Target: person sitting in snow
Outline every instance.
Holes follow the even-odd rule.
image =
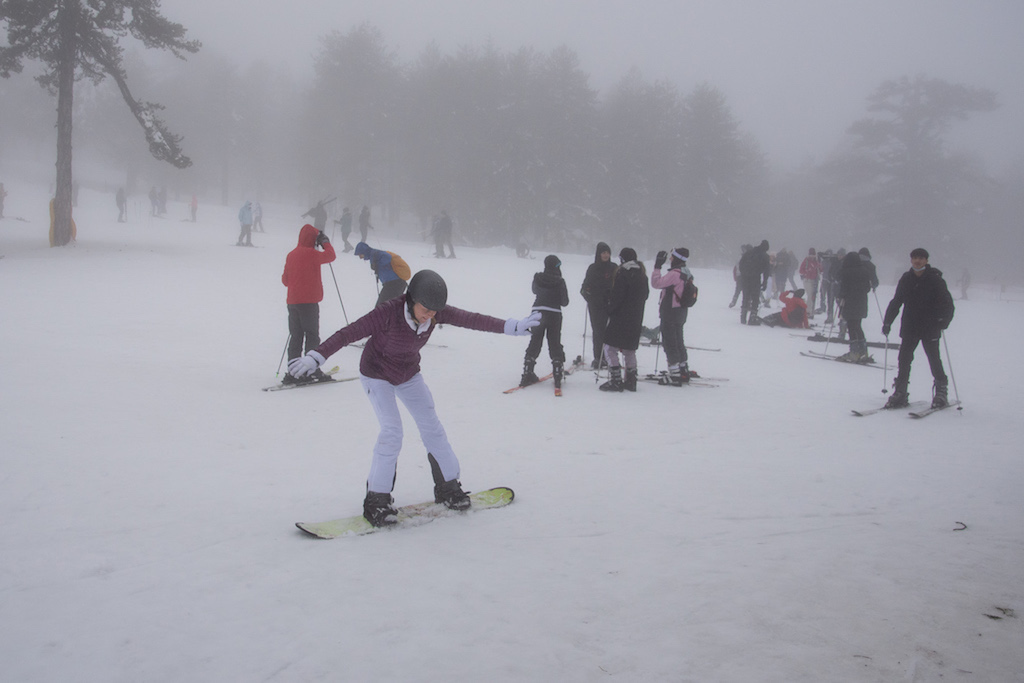
[[[785,306],[783,310],[761,318],[761,323],[770,327],[781,326],[797,329],[805,329],[809,328],[807,303],[804,301],[805,289],[783,291],[780,295],[780,302]]]
[[[434,271],[421,270],[411,279],[407,293],[391,299],[335,333],[315,349],[289,363],[289,373],[300,378],[315,372],[331,355],[346,346],[369,337],[361,356],[359,370],[363,391],[370,401],[381,427],[374,448],[362,514],[375,527],[397,524],[397,513],[392,495],[403,434],[402,421],[398,408],[398,399],[403,403],[415,422],[426,450],[434,483],[434,501],[454,510],[467,510],[472,502],[461,486],[459,462],[436,412],[433,398],[420,371],[420,352],[438,325],[447,324],[474,330],[512,335],[527,335],[540,322],[540,313],[534,312],[524,319],[502,319],[447,306],[448,288],[442,277]]]

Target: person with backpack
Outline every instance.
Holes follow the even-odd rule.
[[[645,270],[634,249],[627,247],[621,250],[619,255],[620,263],[613,276],[611,290],[609,295],[608,322],[605,332],[603,353],[610,370],[610,380],[599,386],[601,391],[611,392],[636,391],[637,381],[637,367],[636,352],[641,334],[645,304],[650,292]],[[625,380],[620,363],[620,352],[625,366]]]
[[[319,326],[319,303],[323,298],[321,266],[335,261],[336,254],[326,235],[307,223],[300,230],[297,246],[287,255],[281,281],[287,288],[287,303],[289,334],[288,357],[290,361],[320,345]],[[330,381],[329,377],[318,369],[305,381]],[[286,384],[304,383],[290,374],[286,374],[282,381]]]
[[[540,314],[540,324],[533,328],[531,339],[526,350],[522,377],[519,384],[523,387],[536,383],[540,380],[533,371],[546,334],[555,389],[561,388],[565,357],[564,349],[561,340],[562,316],[561,308],[569,304],[567,286],[560,270],[561,262],[557,255],[547,255],[544,261],[544,271],[535,273],[532,283],[532,290],[535,296],[532,311]]]
[[[381,286],[375,306],[403,294],[406,290],[411,271],[405,260],[392,252],[374,249],[364,242],[358,242],[353,254],[361,259],[369,261],[371,268]]]
[[[600,241],[596,246],[594,262],[588,266],[580,292],[587,304],[591,326],[594,358],[592,368],[596,370],[606,364],[603,359],[604,334],[608,318],[608,299],[611,288],[613,275],[617,267],[611,260],[611,249],[609,245]]]
[[[663,276],[661,270],[669,255],[667,251],[661,251],[657,254],[650,278],[650,286],[660,290],[659,313],[661,324],[661,342],[664,349],[668,368],[668,376],[661,379],[659,383],[674,386],[681,386],[689,382],[688,356],[685,345],[683,328],[687,319],[689,308],[696,302],[696,288],[693,282],[693,275],[686,265],[689,257],[689,250],[683,247],[672,249],[669,269]]]
[[[442,277],[434,271],[420,270],[410,281],[407,293],[391,299],[335,333],[317,347],[289,363],[289,374],[301,378],[315,372],[330,356],[342,348],[368,337],[359,362],[360,381],[381,427],[374,447],[363,506],[363,516],[375,527],[394,525],[398,520],[392,494],[403,437],[402,419],[397,405],[400,400],[414,421],[426,450],[434,484],[434,501],[454,510],[465,510],[471,507],[471,500],[460,484],[460,464],[435,409],[435,402],[420,370],[421,351],[438,325],[446,324],[474,330],[511,335],[527,335],[539,323],[540,315],[535,312],[523,319],[501,319],[448,306],[448,288]]]
[[[902,306],[900,335],[901,341],[898,359],[898,371],[894,383],[894,390],[886,404],[885,408],[898,408],[907,406],[909,402],[909,377],[914,354],[918,344],[922,345],[928,360],[934,381],[932,407],[943,407],[948,405],[948,378],[944,371],[939,348],[939,341],[944,330],[948,328],[955,311],[953,299],[940,271],[928,265],[929,254],[924,248],[916,248],[910,253],[911,269],[901,276],[894,295],[886,310],[883,322],[882,333],[888,339],[892,324]]]

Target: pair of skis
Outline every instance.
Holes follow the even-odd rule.
[[[960,406],[960,401],[955,401],[951,402],[946,405],[937,407],[932,407],[928,401],[917,401],[901,408],[889,408],[883,407],[864,410],[853,410],[851,411],[854,416],[863,417],[873,415],[880,412],[886,411],[905,410],[909,409],[909,417],[919,419],[929,416],[934,413],[948,408]]]
[[[553,372],[538,378],[538,381],[532,384],[524,386],[518,385],[502,392],[508,394],[542,383],[553,378]],[[586,367],[586,365],[580,356],[571,365],[563,370],[563,378],[567,377],[572,374],[577,370]],[[562,397],[562,392],[561,387],[555,387],[554,392],[555,396]]]
[[[358,379],[358,377],[352,377],[336,378],[333,376],[340,371],[340,366],[335,366],[324,373],[329,379],[317,381],[310,381],[292,384],[287,384],[281,383],[263,388],[262,391],[268,392],[273,391],[281,391],[315,386],[326,385],[348,382]]]

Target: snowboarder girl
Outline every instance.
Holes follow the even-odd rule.
[[[482,331],[526,336],[540,322],[540,313],[533,313],[525,319],[502,319],[447,306],[447,284],[437,272],[422,269],[411,279],[407,293],[390,300],[335,333],[315,349],[288,363],[289,373],[300,378],[314,372],[333,354],[343,347],[368,337],[360,362],[360,381],[380,423],[380,431],[374,448],[363,509],[364,516],[374,527],[392,525],[398,522],[392,496],[403,432],[397,400],[401,400],[417,425],[428,456],[435,485],[434,490],[435,501],[455,510],[466,510],[472,503],[459,482],[460,465],[435,410],[434,400],[420,372],[420,349],[426,344],[437,325],[446,324]]]

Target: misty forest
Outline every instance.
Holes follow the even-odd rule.
[[[2,4],[8,41],[0,49],[0,157],[4,174],[54,186],[58,223],[71,212],[71,184],[142,198],[151,186],[166,188],[170,197],[232,206],[248,199],[312,204],[328,197],[332,219],[346,206],[370,205],[376,226],[415,224],[423,229],[442,208],[455,218],[457,242],[474,246],[506,245],[587,253],[598,240],[633,245],[644,253],[665,244],[687,244],[706,265],[731,265],[741,244],[770,237],[774,246],[833,248],[867,246],[884,253],[942,244],[967,267],[984,262],[993,277],[1014,278],[1010,259],[1022,242],[1019,227],[1024,199],[1024,162],[997,178],[971,150],[951,149],[949,130],[998,108],[1000,93],[930,74],[896,74],[863,96],[863,109],[850,112],[845,136],[821,160],[794,170],[774,169],[714,83],[652,82],[631,68],[606,92],[598,92],[570,45],[543,53],[529,47],[505,52],[487,43],[446,52],[431,43],[411,63],[402,63],[379,28],[369,24],[318,36],[311,81],[298,82],[271,63],[242,67],[188,39],[187,28],[161,16],[154,0],[103,4],[119,11],[98,12],[83,2]]]

